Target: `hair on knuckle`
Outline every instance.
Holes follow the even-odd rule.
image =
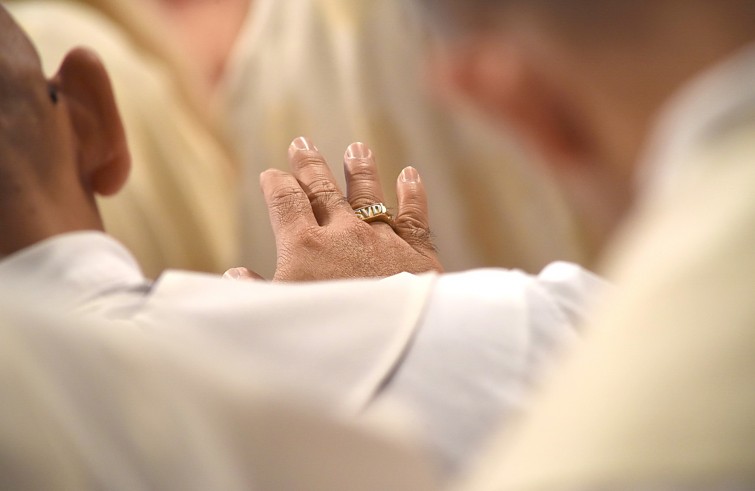
[[[283,202],[281,203],[287,202],[293,198],[300,198],[302,194],[302,190],[298,186],[291,184],[281,184],[272,189],[270,196],[270,200],[272,203]]]
[[[399,232],[399,234],[405,241],[414,246],[419,246],[435,250],[432,232],[426,226],[423,222],[411,217],[403,217],[400,221],[396,223],[396,227]]]
[[[309,210],[307,208],[309,204],[301,190],[293,186],[282,186],[273,190],[268,207],[271,214],[280,222],[284,222],[291,221]]]
[[[402,229],[409,231],[413,233],[418,231],[427,232],[427,226],[421,219],[417,218],[417,214],[409,214],[403,213],[397,221],[396,225]]]
[[[329,191],[316,194],[310,197],[313,205],[324,208],[332,208],[346,204],[349,206],[345,197],[339,192],[334,190],[335,191]]]
[[[321,194],[326,194],[338,192],[335,184],[328,176],[322,175],[317,175],[307,184],[303,186],[307,192],[308,196],[312,199]]]

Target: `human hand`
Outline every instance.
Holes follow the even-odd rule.
[[[347,197],[342,194],[326,162],[312,142],[305,138],[296,138],[289,147],[289,157],[292,173],[268,169],[259,178],[270,216],[277,247],[277,266],[274,281],[302,281],[389,276],[403,272],[419,273],[431,271],[443,271],[430,235],[426,193],[417,171],[410,167],[404,169],[397,182],[398,212],[392,225],[379,221],[368,223],[357,217],[353,210],[384,202],[374,158],[369,148],[361,143],[352,144],[346,152],[344,163],[347,185]]]
[[[249,280],[253,281],[260,280],[264,281],[265,280],[262,276],[257,273],[250,270],[244,267],[236,267],[228,270],[223,274],[222,278],[228,280],[233,280],[244,281]]]

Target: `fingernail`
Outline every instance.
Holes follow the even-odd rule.
[[[416,169],[410,166],[405,168],[400,175],[400,180],[405,183],[420,183],[420,178],[419,174]]]
[[[361,142],[352,143],[347,149],[346,154],[346,159],[363,159],[370,158],[372,155],[370,148],[365,144]]]
[[[237,268],[236,268],[228,270],[224,273],[223,278],[226,279],[235,280],[239,280],[241,277],[241,275]]]
[[[290,150],[295,151],[308,151],[312,150],[317,151],[318,149],[311,140],[305,137],[298,137],[293,140],[290,146]]]

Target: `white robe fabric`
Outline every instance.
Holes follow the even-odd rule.
[[[556,353],[575,340],[575,327],[603,282],[575,265],[559,263],[550,266],[538,277],[511,270],[485,270],[441,276],[404,274],[385,279],[305,284],[275,284],[224,280],[214,276],[176,271],[166,272],[153,285],[143,278],[133,258],[121,245],[102,233],[88,232],[57,236],[0,261],[0,284],[13,284],[21,291],[34,291],[39,298],[58,299],[71,314],[102,322],[102,329],[138,330],[188,347],[205,345],[219,355],[216,361],[250,374],[271,374],[282,383],[306,387],[321,395],[322,405],[332,414],[369,419],[373,413],[394,406],[404,406],[415,421],[419,441],[446,475],[459,472],[487,439],[491,427],[499,423],[501,413],[513,416],[526,407],[531,389]]]
[[[190,340],[158,335],[146,329],[118,328],[110,324],[57,315],[46,299],[47,311],[29,312],[28,299],[12,285],[1,284],[0,297],[0,488],[6,490],[166,490],[283,491],[287,490],[340,491],[360,490],[381,491],[386,489],[424,491],[436,489],[432,471],[417,450],[411,450],[395,429],[395,416],[387,415],[378,423],[373,419],[369,428],[329,416],[309,397],[302,386],[294,395],[269,372],[249,371],[229,361],[226,351],[209,343],[193,344]],[[400,467],[402,472],[385,472]]]
[[[751,45],[692,80],[670,101],[660,116],[638,181],[645,195],[615,245],[608,261],[609,276],[619,286],[597,312],[589,339],[562,370],[514,441],[501,437],[463,491],[542,491],[628,489],[730,490],[751,489],[755,486],[755,251],[755,84],[755,45]]]

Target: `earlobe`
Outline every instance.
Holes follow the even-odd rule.
[[[91,187],[94,192],[103,195],[111,195],[117,193],[125,183],[130,169],[130,161],[124,129],[121,121],[108,75],[100,59],[91,51],[79,48],[72,51],[65,58],[55,79],[58,90],[58,97],[67,108],[74,134],[79,166],[82,177]]]

